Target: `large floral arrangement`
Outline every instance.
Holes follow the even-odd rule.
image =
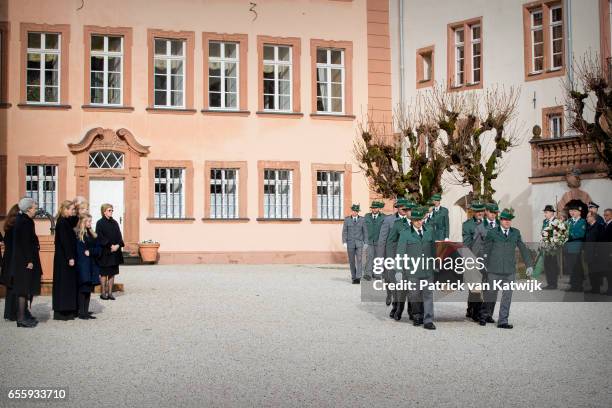
[[[559,249],[567,242],[569,234],[569,229],[567,223],[555,218],[542,230],[541,235],[542,240],[539,248],[546,253],[554,253]]]

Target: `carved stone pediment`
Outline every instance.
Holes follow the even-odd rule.
[[[138,142],[129,130],[122,128],[116,131],[109,129],[104,129],[100,127],[89,130],[80,142],[67,144],[70,151],[74,154],[93,149],[123,150],[128,149],[137,153],[141,156],[146,156],[149,152],[149,146],[144,146]]]

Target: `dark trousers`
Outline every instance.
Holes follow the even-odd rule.
[[[582,263],[581,251],[577,253],[565,253],[565,274],[570,275],[570,284],[571,288],[583,290],[584,273]]]
[[[5,302],[4,315],[4,319],[13,321],[17,320],[17,297],[11,289],[7,287],[6,292]]]
[[[507,275],[501,275],[490,273],[487,276],[487,281],[489,284],[489,290],[485,290],[483,294],[484,300],[484,305],[481,312],[481,319],[485,320],[488,316],[492,318],[494,309],[498,294],[498,290],[494,287],[494,282],[498,281],[502,283],[507,283],[515,281],[515,274]],[[507,324],[508,320],[512,297],[512,290],[502,290],[502,294],[500,302],[498,324]]]
[[[559,265],[558,258],[557,254],[545,254],[544,257],[544,269],[547,281],[547,285],[553,288],[556,288],[558,284],[558,278],[560,270],[559,269]]]

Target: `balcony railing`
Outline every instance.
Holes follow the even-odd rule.
[[[556,176],[564,176],[570,169],[574,168],[579,170],[583,173],[591,173],[606,172],[607,168],[601,160],[592,145],[584,141],[582,137],[576,136],[556,138],[533,139],[530,141],[532,149],[532,178],[536,178]]]

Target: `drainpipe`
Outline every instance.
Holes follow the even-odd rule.
[[[573,69],[573,51],[572,16],[572,0],[566,0],[566,7],[565,7],[567,18],[567,50],[567,69],[568,81],[570,81],[570,85],[572,83],[574,74]]]
[[[399,103],[403,108],[404,102],[404,44],[404,0],[399,0],[399,66]]]

